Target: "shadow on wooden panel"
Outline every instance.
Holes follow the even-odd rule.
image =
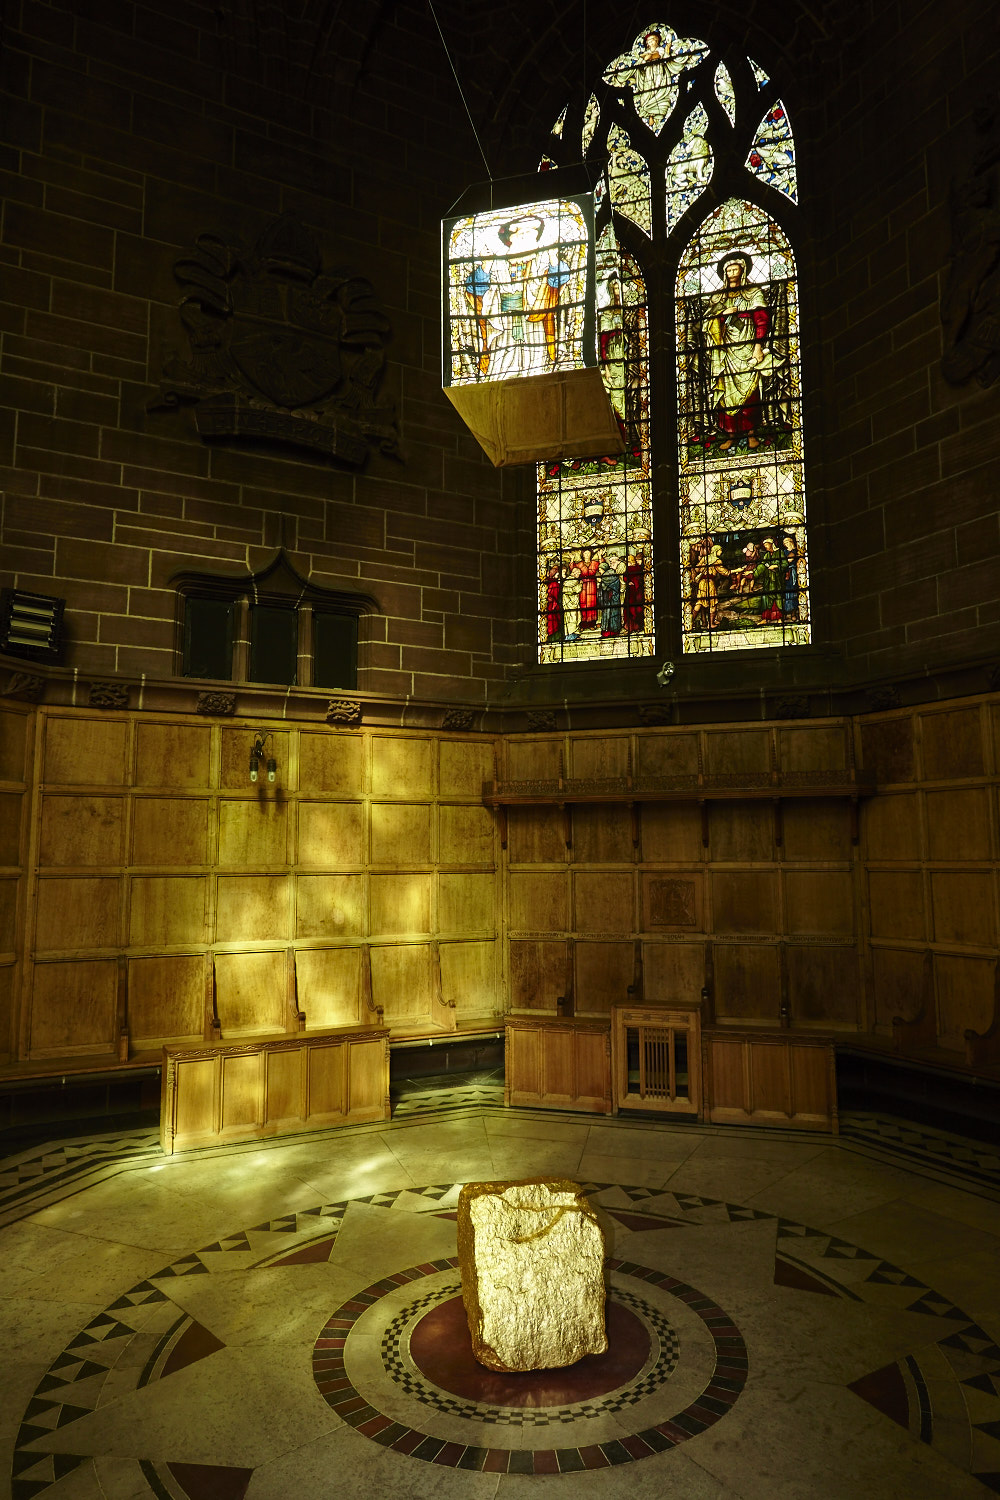
[[[93,797],[78,796],[45,796],[42,803],[39,856],[41,866],[71,866],[76,867],[121,865],[123,858],[124,800],[120,797]]]

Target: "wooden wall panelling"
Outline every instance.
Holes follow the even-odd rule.
[[[112,1055],[118,1050],[115,1026],[117,1006],[118,966],[116,958],[35,962],[31,969],[31,992],[28,1013],[30,1024],[28,1055],[34,1059],[85,1054]]]
[[[434,745],[432,739],[414,736],[402,738],[373,731],[370,742],[371,764],[371,789],[373,797],[389,797],[421,801],[433,796],[436,783]]]
[[[295,935],[297,939],[326,939],[334,943],[363,936],[367,929],[366,875],[356,874],[300,874],[295,877],[296,897]]]
[[[705,860],[706,852],[703,843],[700,809],[695,804],[680,802],[659,804],[651,803],[642,804],[640,812],[642,861],[649,864],[672,863],[690,864]],[[713,804],[713,813],[716,808],[726,804]]]
[[[642,943],[643,1001],[645,1005],[670,1005],[690,1007],[700,1002],[706,979],[706,944],[702,942],[651,941],[647,940]]]
[[[743,780],[747,777],[767,775],[771,771],[774,754],[772,732],[764,728],[745,729],[703,730],[704,764],[706,774],[715,777],[731,777],[735,780]]]
[[[858,856],[851,840],[850,809],[841,801],[826,801],[808,798],[786,799],[782,806],[783,834],[783,856],[786,861],[831,861],[854,862]],[[861,809],[867,809],[875,799],[865,799]]]
[[[258,782],[256,789],[243,798],[222,797],[218,804],[219,828],[218,864],[222,868],[239,868],[282,869],[289,863],[289,828],[288,805],[282,796],[264,782]]]
[[[699,734],[689,731],[654,730],[637,735],[634,758],[636,779],[647,780],[658,777],[689,777],[695,780],[703,766],[702,740]]]
[[[567,992],[567,944],[564,939],[537,940],[511,940],[509,944],[510,979],[510,1005],[513,1010],[527,1009],[556,1012],[558,999]]]
[[[498,896],[498,883],[494,873],[478,872],[447,873],[442,871],[438,876],[437,931],[445,936],[494,934],[497,926],[496,919]]]
[[[573,808],[573,862],[580,864],[622,864],[634,862],[637,848],[633,843],[632,826],[629,807],[624,805],[584,804]]]
[[[426,942],[419,944],[371,944],[372,991],[374,1003],[383,1008],[386,1026],[405,1032],[431,1027],[439,1009],[434,991],[434,977],[430,944]],[[445,1029],[442,1024],[436,1029]]]
[[[355,798],[368,790],[366,746],[368,737],[359,732],[327,730],[301,730],[298,738],[299,786],[311,795],[327,794],[338,797]]]
[[[712,861],[739,863],[772,861],[775,857],[774,818],[770,803],[756,802],[718,801],[708,804],[709,838],[709,856]]]
[[[442,996],[444,1004],[455,1006],[457,1025],[484,1018],[495,1021],[502,1009],[498,983],[496,942],[449,941],[439,944]]]
[[[984,744],[988,729],[982,704],[953,709],[924,712],[917,715],[918,740],[922,780],[950,780],[982,776],[986,768]]]
[[[753,1020],[776,1025],[779,1018],[781,992],[778,950],[773,942],[752,945],[736,943],[713,942],[712,947],[714,982],[712,1000],[716,1017],[720,1020]]]
[[[928,846],[927,853],[930,861],[988,861],[994,856],[995,832],[990,787],[981,787],[929,790],[923,796],[925,810]]]
[[[966,1050],[966,1035],[969,1031],[979,1035],[987,1033],[993,1024],[997,968],[996,955],[981,957],[936,953],[934,957],[937,1039],[939,1045],[964,1057]]]
[[[34,730],[35,712],[33,708],[5,700],[0,706],[0,781],[22,784],[26,780],[28,745]]]
[[[261,874],[236,876],[219,874],[216,878],[217,898],[216,941],[222,943],[286,941],[291,935],[291,909],[292,881],[290,876]]]
[[[216,1006],[223,1038],[268,1031],[283,1032],[288,1023],[285,949],[281,950],[215,953]]]
[[[833,1038],[807,1037],[788,1032],[743,1034],[703,1031],[703,1076],[706,1118],[717,1124],[764,1124],[790,1128],[836,1131],[838,1126]]]
[[[44,746],[41,779],[47,785],[84,785],[116,787],[125,784],[130,723],[125,717],[95,717],[78,713],[41,711],[40,717],[44,724]]]
[[[575,779],[593,779],[620,778],[626,776],[632,769],[632,739],[630,734],[600,735],[584,733],[570,738],[568,774]]]
[[[373,937],[404,936],[427,936],[432,930],[432,875],[428,870],[390,873],[373,873],[369,876],[370,932]]]
[[[201,788],[206,788],[213,784],[212,726],[140,720],[136,728],[135,769],[134,783],[137,787]]]
[[[36,890],[36,916],[34,948],[37,954],[99,949],[117,949],[121,947],[121,876],[106,877],[45,877],[38,880]]]
[[[778,763],[783,773],[821,773],[828,770],[844,770],[851,764],[853,749],[850,736],[850,725],[846,720],[832,723],[779,727],[776,732]]]
[[[567,857],[564,819],[561,811],[553,807],[525,807],[511,807],[507,812],[508,826],[508,860],[511,865],[543,863],[564,863]]]
[[[852,869],[797,869],[785,868],[782,873],[786,918],[783,928],[790,935],[808,935],[853,938],[855,929],[854,898],[855,878]]]
[[[573,930],[580,935],[588,933],[633,933],[639,927],[636,907],[635,878],[632,873],[605,871],[590,873],[574,869],[573,876]]]
[[[383,803],[372,802],[370,809],[370,860],[372,864],[396,868],[430,863],[432,859],[431,838],[431,804]]]
[[[513,872],[509,873],[509,921],[512,932],[542,932],[563,933],[569,929],[569,885],[567,872]]]
[[[493,866],[495,858],[495,835],[494,820],[491,812],[481,806],[441,804],[438,810],[439,842],[439,860],[442,865]]]
[[[705,905],[704,876],[701,870],[673,869],[669,871],[644,872],[642,879],[642,930],[682,933],[703,931],[705,927]]]
[[[306,800],[298,803],[298,862],[302,867],[332,869],[362,867],[366,857],[366,805],[361,802],[319,802]]]
[[[388,1118],[388,1038],[367,1028],[345,1028],[293,1038],[273,1038],[235,1045],[219,1043],[199,1048],[165,1047],[161,1089],[161,1144],[167,1153],[227,1141],[261,1138],[344,1123],[358,1123]]]
[[[206,797],[161,797],[141,795],[133,798],[131,863],[138,866],[184,866],[205,867],[209,862],[209,815],[215,806]]]
[[[541,737],[516,735],[508,737],[504,745],[504,779],[520,781],[550,780],[566,774],[565,742],[563,736],[549,736]]]
[[[922,871],[918,869],[909,871],[870,870],[868,877],[868,899],[870,930],[872,939],[907,939],[923,943],[927,935],[927,930],[924,906],[924,880]]]
[[[498,745],[494,741],[464,740],[442,737],[438,743],[439,769],[439,795],[444,798],[468,797],[478,802],[481,796],[483,781],[493,779]]]
[[[862,1028],[861,959],[856,945],[852,943],[834,947],[818,944],[801,945],[790,942],[785,949],[790,1020],[793,1027],[833,1029],[854,1033]]]
[[[17,946],[17,930],[18,898],[20,882],[16,875],[9,878],[0,878],[0,960],[11,961],[15,958]],[[2,1033],[0,1033],[0,1045],[2,1045]]]
[[[206,940],[206,911],[207,879],[202,875],[172,875],[132,875],[131,880],[129,945],[140,948],[161,948],[204,944]]]
[[[995,948],[997,942],[995,875],[991,870],[972,871],[959,869],[945,870],[935,869],[930,872],[932,931],[934,943],[976,947]]]
[[[574,983],[574,1009],[577,1014],[610,1014],[612,1005],[626,1003],[635,970],[633,942],[606,942],[579,940],[574,945],[575,976]]]
[[[896,793],[880,793],[861,804],[861,828],[866,859],[878,862],[896,861],[905,862],[918,862],[922,856],[922,835],[921,798],[915,790]]]
[[[22,863],[22,818],[25,793],[22,789],[0,792],[0,867],[20,867]]]
[[[612,1112],[610,1037],[609,1023],[577,1020],[556,1020],[549,1018],[508,1017],[505,1030],[505,1102],[509,1105],[531,1105],[606,1114]]]
[[[367,950],[361,946],[349,947],[325,946],[321,948],[298,948],[295,955],[298,1002],[306,1017],[306,1028],[311,1030],[370,1022],[375,1017],[367,1013],[363,968],[367,963]]]
[[[730,934],[774,933],[781,930],[779,911],[779,884],[777,871],[773,868],[749,871],[713,870],[711,878],[711,892],[713,925],[715,932]]]
[[[199,954],[134,957],[128,960],[128,1013],[130,1041],[135,1051],[159,1048],[169,1042],[195,1042],[202,1037],[204,1028],[204,956]]]

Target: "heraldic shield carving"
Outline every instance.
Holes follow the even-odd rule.
[[[358,466],[364,462],[370,445],[399,456],[395,406],[376,404],[390,328],[370,281],[343,269],[324,270],[322,253],[312,234],[294,217],[286,214],[272,223],[250,248],[208,233],[198,236],[196,254],[176,261],[173,271],[184,292],[179,311],[190,341],[190,363],[174,354],[165,363],[160,397],[152,405],[160,409],[194,402],[197,427],[202,436],[286,444]]]

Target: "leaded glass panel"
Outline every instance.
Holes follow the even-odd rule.
[[[783,101],[779,100],[764,114],[745,164],[748,170],[772,187],[783,193],[793,202],[797,202],[797,182],[794,141]]]
[[[600,109],[596,98],[592,93],[587,101],[582,132],[582,155],[586,157],[600,119]]]
[[[674,108],[678,97],[678,82],[681,74],[695,66],[708,53],[705,44],[693,38],[682,39],[667,25],[658,22],[637,36],[630,51],[614,60],[603,75],[605,81],[618,88],[626,87],[631,90],[636,113],[654,134],[658,134]]]
[[[550,199],[519,207],[493,210],[457,220],[448,238],[449,353],[451,385],[467,384],[582,368],[588,363],[583,349],[589,230],[579,204],[569,199]]]
[[[752,59],[748,57],[748,61],[754,74],[759,91],[766,87],[770,81],[769,77],[762,67]]]
[[[649,168],[642,156],[632,148],[629,136],[618,124],[610,127],[607,141],[609,156],[608,172],[611,202],[615,209],[639,228],[649,237],[652,233],[651,193]]]
[[[784,232],[762,209],[747,201],[732,198],[707,215],[682,255],[677,278],[679,494],[681,519],[683,647],[686,653],[808,643],[810,637],[805,529],[797,286],[793,253]]]
[[[716,96],[723,107],[729,119],[731,125],[735,125],[736,117],[736,99],[731,76],[724,63],[720,62],[716,70],[714,80],[714,88]]]
[[[714,155],[706,137],[709,121],[704,108],[699,102],[687,117],[682,136],[671,153],[666,166],[666,192],[665,209],[667,234],[671,233],[683,215],[707,187],[713,171]]]
[[[633,256],[619,249],[609,225],[599,239],[597,254],[597,330],[599,363],[627,446],[624,455],[541,464],[538,468],[538,658],[542,663],[648,656],[653,652],[652,527],[650,475],[647,312],[644,280]]]

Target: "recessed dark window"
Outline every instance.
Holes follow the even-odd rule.
[[[298,615],[294,608],[270,605],[254,604],[250,612],[250,679],[259,682],[294,685],[297,679]]]
[[[331,688],[355,688],[357,684],[357,659],[358,625],[357,616],[318,612],[313,616],[313,680],[315,686]]]
[[[232,678],[234,604],[230,600],[187,596],[184,606],[183,676],[227,680]]]

